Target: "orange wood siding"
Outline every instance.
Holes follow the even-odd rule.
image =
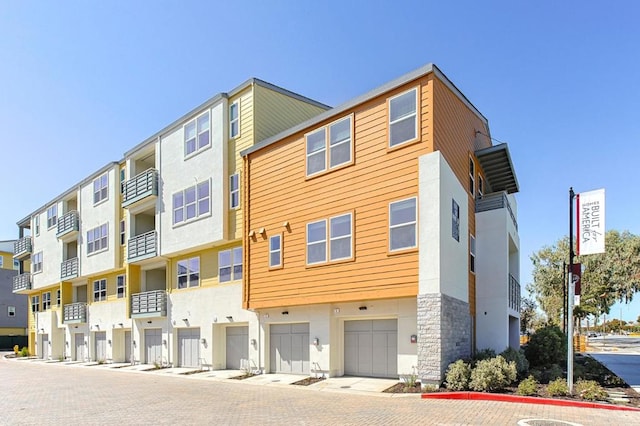
[[[250,155],[245,163],[244,196],[248,219],[245,223],[245,255],[246,263],[244,302],[245,307],[258,308],[416,296],[418,291],[418,250],[394,255],[388,255],[388,207],[390,202],[418,195],[418,157],[432,151],[432,76],[428,75],[372,100]],[[307,180],[305,173],[305,134],[350,114],[354,114],[354,164]],[[306,263],[306,224],[353,211],[354,260],[309,267]],[[415,87],[420,87],[419,142],[389,151],[387,136],[387,98]],[[268,262],[268,237],[283,232],[283,269],[270,269]],[[254,238],[246,237],[251,230],[257,232]],[[265,234],[258,234],[260,228],[265,228]],[[288,229],[283,226],[284,222],[290,223]]]

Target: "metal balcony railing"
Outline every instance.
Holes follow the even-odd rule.
[[[79,260],[77,257],[66,260],[61,263],[61,278],[62,280],[66,279],[70,279],[78,277],[79,273]]]
[[[131,299],[131,317],[166,317],[167,303],[166,291],[162,290],[155,290],[141,293],[132,294]]]
[[[519,282],[509,273],[509,307],[514,310],[519,311],[521,302],[521,291]]]
[[[31,255],[32,251],[32,240],[30,236],[29,236],[18,239],[18,240],[14,242],[14,253],[13,257],[19,259]]]
[[[75,231],[79,231],[79,214],[76,210],[72,210],[63,215],[58,221],[57,226],[57,231],[56,236],[59,238],[65,235]]]
[[[24,273],[13,277],[13,293],[25,290],[31,290],[31,273]]]
[[[75,303],[64,305],[63,310],[63,323],[85,323],[86,321],[87,303],[82,302]]]
[[[129,262],[133,261],[140,260],[156,256],[157,244],[157,236],[156,231],[151,231],[137,236],[128,240],[127,247],[127,258]]]
[[[154,169],[149,169],[122,183],[123,200],[122,207],[126,207],[149,196],[158,196],[158,172]]]
[[[506,208],[510,216],[516,230],[518,230],[518,226],[516,218],[508,199],[506,193],[502,192],[486,194],[483,197],[476,200],[475,209],[476,213],[492,210]]]

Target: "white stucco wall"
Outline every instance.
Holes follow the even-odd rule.
[[[227,214],[227,177],[226,166],[227,146],[224,131],[224,114],[226,102],[222,102],[210,108],[210,118],[211,146],[185,159],[184,152],[184,131],[182,126],[161,137],[158,159],[160,175],[158,209],[160,238],[159,245],[160,254],[166,256],[222,240],[226,234]],[[206,180],[210,180],[211,196],[211,210],[209,214],[187,223],[173,225],[173,194]]]
[[[469,302],[468,291],[468,199],[467,193],[440,152],[435,152],[419,157],[419,290],[419,294],[443,293],[465,302]],[[459,205],[459,242],[452,237],[452,199]]]
[[[56,202],[49,205],[42,211],[38,213],[40,224],[40,230],[39,235],[35,235],[35,230],[32,218],[32,256],[40,252],[44,253],[43,254],[42,272],[33,273],[33,256],[31,261],[32,284],[32,289],[40,289],[54,284],[60,282],[61,263],[63,258],[62,244],[58,240],[56,236],[57,230],[57,225],[47,229],[47,209],[55,203],[58,207],[58,221],[63,213],[63,202]]]

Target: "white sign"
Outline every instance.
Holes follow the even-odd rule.
[[[584,255],[601,253],[605,253],[605,189],[596,190],[577,194],[576,198],[577,220],[577,255]]]

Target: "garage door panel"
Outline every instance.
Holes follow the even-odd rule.
[[[226,368],[231,369],[238,369],[242,368],[242,360],[248,360],[248,326],[242,326],[240,327],[226,327]]]
[[[145,329],[144,338],[145,336],[145,359],[146,363],[162,363],[162,354],[161,350],[162,346],[161,340],[162,336],[161,329]]]
[[[178,329],[178,349],[179,355],[178,364],[182,367],[199,367],[199,352],[200,330],[198,327],[193,329]]]
[[[397,377],[397,320],[368,320],[346,321],[344,325],[345,369],[345,374],[376,377]]]
[[[95,332],[95,348],[94,346],[95,353],[95,361],[106,361],[106,332]]]
[[[279,324],[271,325],[270,330],[270,366],[272,372],[302,374],[309,374],[309,323],[298,323],[296,324]]]
[[[84,342],[84,333],[75,333],[75,360],[78,361],[84,361],[85,359],[84,351],[85,347]]]

